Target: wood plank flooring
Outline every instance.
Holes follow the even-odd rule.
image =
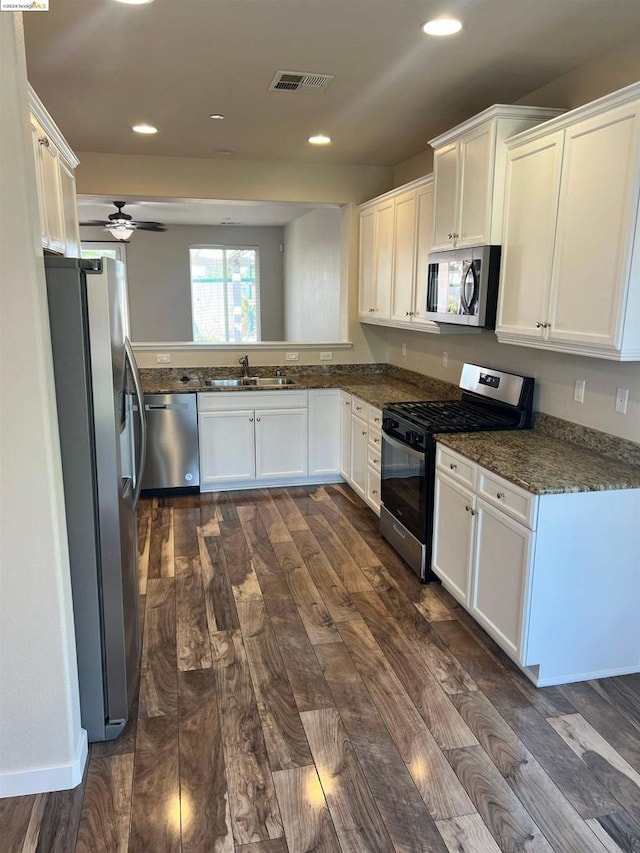
[[[143,634],[140,688],[131,720],[118,742],[93,745],[83,783],[73,791],[0,800],[0,853],[174,853],[387,853],[498,853],[640,853],[640,675],[536,690],[500,650],[439,585],[422,586],[378,533],[377,518],[346,486],[325,486],[144,499],[139,506],[138,549]]]

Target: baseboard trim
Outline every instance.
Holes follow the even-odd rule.
[[[76,750],[76,757],[71,763],[59,766],[35,768],[0,774],[0,798],[21,796],[75,788],[82,780],[88,753],[87,731],[81,728]]]

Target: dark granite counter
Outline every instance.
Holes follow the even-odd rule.
[[[538,429],[534,430],[437,435],[439,442],[511,482],[532,493],[539,495],[640,488],[640,468],[596,453],[592,450],[556,438]]]

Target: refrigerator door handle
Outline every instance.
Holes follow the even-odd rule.
[[[140,377],[131,344],[127,336],[125,339],[124,345],[125,349],[125,356],[129,365],[133,379],[134,387],[138,405],[137,408],[139,414],[140,426],[140,446],[138,463],[136,471],[135,488],[133,498],[133,503],[134,509],[137,504],[140,495],[143,471],[145,463],[146,450],[147,427],[144,406],[144,401]]]

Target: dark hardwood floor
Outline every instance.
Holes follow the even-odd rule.
[[[640,852],[640,675],[537,690],[439,585],[422,586],[377,532],[377,518],[346,486],[323,486],[142,500],[138,527],[143,646],[140,689],[132,720],[119,741],[93,745],[83,784],[73,791],[0,800],[0,851],[54,853],[132,851],[139,853],[305,853],[309,851],[508,853]]]

